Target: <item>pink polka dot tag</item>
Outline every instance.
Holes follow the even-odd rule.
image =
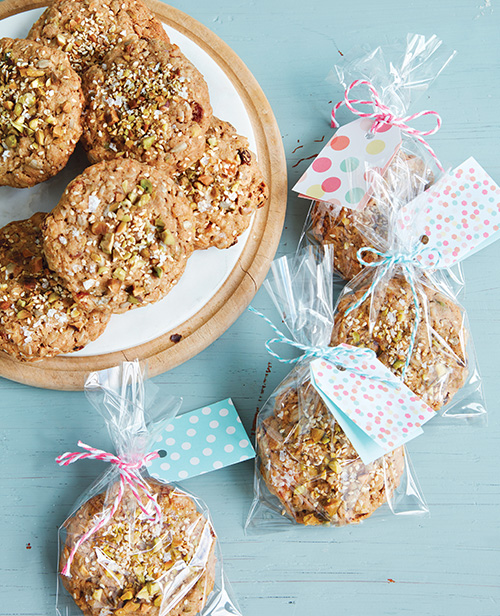
[[[421,258],[422,263],[431,267],[448,267],[470,256],[500,238],[498,231],[498,223],[500,219],[500,190],[495,182],[472,157],[444,176],[430,189],[403,207],[399,215],[398,225],[400,229],[411,228],[411,233],[417,236],[424,232],[428,239],[425,253]],[[414,222],[421,225],[421,232],[415,232]]]
[[[365,464],[369,463],[423,433],[422,425],[436,415],[432,409],[412,392],[374,356],[367,362],[361,355],[367,351],[349,354],[342,366],[346,369],[341,371],[324,359],[315,360],[311,364],[311,382],[320,394],[328,408],[341,426]]]

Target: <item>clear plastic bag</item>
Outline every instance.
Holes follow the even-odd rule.
[[[247,531],[275,530],[293,524],[341,526],[358,522],[385,509],[397,515],[427,513],[428,510],[415,478],[405,449],[401,447],[370,464],[364,464],[310,382],[311,355],[305,353],[263,406],[257,417],[257,453],[254,484],[254,500],[246,524]],[[272,264],[271,273],[265,285],[291,335],[296,347],[324,349],[330,342],[333,319],[333,290],[332,249],[315,250],[311,247],[293,256],[280,258]]]
[[[416,235],[417,223],[423,207],[416,202],[408,223],[403,226],[398,220],[399,194],[389,194],[388,199],[393,202],[386,233],[378,238],[372,233],[372,247],[359,250],[358,258],[368,266],[347,284],[337,303],[331,345],[346,344],[373,349],[382,363],[403,380],[406,385],[444,418],[466,419],[482,422],[487,418],[481,381],[466,312],[457,299],[457,294],[464,288],[460,268],[439,269],[439,263],[434,267],[423,267],[424,260],[418,258],[425,253],[426,235]],[[363,260],[366,254],[371,255],[370,262]]]
[[[343,278],[349,280],[362,271],[363,266],[357,258],[357,252],[360,248],[372,245],[372,234],[376,233],[378,240],[386,236],[392,207],[396,201],[385,199],[387,192],[399,194],[398,203],[406,203],[427,189],[441,174],[436,161],[425,147],[414,137],[403,131],[401,148],[389,165],[384,175],[374,175],[371,197],[361,210],[355,210],[336,204],[317,201],[312,202],[299,245],[299,249],[308,243],[324,245],[331,244],[335,247],[334,262],[335,271]],[[406,40],[368,51],[362,51],[349,62],[335,67],[336,73],[330,77],[331,81],[339,82],[345,90],[355,80],[367,80],[375,87],[382,103],[388,107],[394,116],[401,117],[407,114],[412,104],[431,84],[452,58],[455,53],[449,51],[436,36],[409,35]]]
[[[341,65],[335,65],[335,73],[330,79],[341,83],[345,89],[355,79],[365,79],[371,82],[379,94],[382,101],[397,116],[404,116],[415,102],[429,87],[453,58],[456,52],[448,48],[436,35],[426,36],[418,34],[408,33],[405,39],[399,39],[391,43],[371,49],[350,54],[352,58]]]
[[[163,396],[151,383],[145,384],[142,370],[138,361],[90,374],[85,387],[88,398],[105,419],[110,434],[116,448],[117,456],[80,444],[89,453],[75,454],[68,453],[58,458],[59,464],[68,464],[84,457],[109,461],[111,466],[81,497],[59,531],[59,571],[56,604],[56,612],[63,616],[81,615],[121,616],[131,613],[155,616],[175,616],[187,613],[209,616],[241,616],[223,576],[220,550],[207,507],[202,501],[177,486],[164,483],[149,476],[146,468],[148,461],[157,453],[150,453],[159,431],[178,411],[182,400]]]

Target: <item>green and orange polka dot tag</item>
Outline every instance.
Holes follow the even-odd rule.
[[[293,190],[299,193],[303,198],[313,199],[352,209],[361,209],[369,197],[369,177],[371,171],[383,174],[401,146],[401,130],[395,126],[385,125],[374,134],[370,132],[374,120],[367,118],[363,118],[347,124],[338,129],[294,187]]]

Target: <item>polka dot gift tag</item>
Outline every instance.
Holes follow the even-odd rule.
[[[226,400],[177,416],[167,425],[158,438],[157,445],[161,457],[147,464],[150,475],[165,481],[176,481],[199,475],[255,457],[255,453],[231,399]]]
[[[398,214],[398,232],[403,235],[406,231],[415,235],[415,229],[418,229],[418,236],[425,234],[428,238],[425,247],[425,252],[418,258],[427,266],[448,267],[460,261],[499,239],[500,217],[500,186],[484,170],[475,159],[471,157],[452,171],[446,174],[433,186],[403,207]]]
[[[344,431],[364,463],[368,464],[423,433],[422,425],[437,414],[421,399],[412,392],[376,358],[375,353],[356,354],[353,347],[353,352],[340,368],[324,359],[313,360],[310,367],[311,382],[321,396],[325,404]],[[342,348],[352,348],[343,344]]]
[[[386,124],[375,134],[369,133],[374,121],[368,118],[363,118],[340,127],[293,188],[302,197],[353,209],[361,209],[370,197],[369,170],[376,170],[382,175],[401,146],[401,133],[399,128]]]

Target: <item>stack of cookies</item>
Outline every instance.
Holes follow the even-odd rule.
[[[55,175],[65,166],[79,139],[92,165],[68,185],[60,201],[48,215],[38,214],[28,220],[10,223],[0,231],[0,349],[21,360],[33,360],[78,350],[101,334],[113,313],[121,313],[162,299],[179,280],[193,251],[211,247],[230,248],[249,225],[255,210],[265,204],[269,192],[246,139],[238,134],[230,124],[213,116],[207,84],[201,74],[169,39],[160,23],[140,0],[55,0],[31,29],[27,40],[0,40],[0,144],[0,185],[29,188]]]
[[[273,300],[288,323],[294,339],[319,351],[326,342],[319,334],[331,323],[330,347],[347,346],[372,349],[379,361],[401,379],[406,386],[434,410],[439,411],[452,402],[472,374],[468,353],[468,331],[465,313],[452,294],[445,277],[414,264],[411,250],[423,251],[429,239],[425,234],[416,238],[411,226],[406,237],[395,223],[397,208],[422,192],[433,179],[423,159],[402,150],[394,158],[384,175],[377,178],[374,195],[362,209],[356,211],[324,203],[313,203],[309,225],[309,239],[327,246],[319,268],[311,250],[302,252],[275,268],[271,287]],[[399,498],[407,480],[406,453],[399,447],[369,464],[364,464],[345,433],[311,382],[308,354],[295,366],[258,415],[256,434],[258,450],[256,492],[262,503],[288,520],[305,525],[341,525],[357,523],[368,517],[384,503]],[[332,285],[333,269],[348,281],[335,307],[329,290]],[[407,248],[404,240],[419,247]],[[304,333],[313,332],[311,341]],[[358,260],[360,254],[368,266]],[[353,386],[352,401],[357,392]]]
[[[402,377],[412,338],[415,338],[414,348],[404,378],[405,384],[437,411],[449,403],[468,378],[467,340],[464,311],[444,288],[439,290],[434,279],[426,274],[418,275],[411,284],[404,271],[396,266],[372,287],[377,274],[376,264],[384,261],[379,253],[392,246],[394,231],[394,214],[399,206],[411,201],[433,183],[434,177],[423,155],[416,155],[406,143],[394,157],[383,176],[375,176],[372,198],[359,211],[318,202],[313,204],[310,214],[308,237],[315,243],[333,246],[334,270],[349,282],[337,306],[331,344],[335,346],[342,344],[370,348],[376,352],[378,359],[397,375]],[[379,252],[366,250],[362,255],[364,261],[372,266],[368,269],[359,259],[359,250],[376,246]],[[416,308],[418,303],[419,322],[415,332]],[[423,236],[421,240],[424,244],[427,238]]]

